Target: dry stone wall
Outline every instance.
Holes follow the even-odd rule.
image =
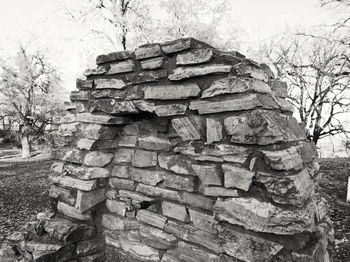
[[[317,192],[317,164],[314,148],[307,142],[303,131],[292,116],[292,106],[286,101],[287,91],[286,84],[276,80],[268,67],[247,59],[239,52],[223,52],[197,40],[189,38],[165,43],[141,46],[133,52],[123,51],[100,56],[96,58],[97,68],[85,71],[86,78],[77,80],[77,90],[70,94],[75,105],[70,114],[63,120],[56,137],[57,148],[52,152],[56,161],[52,167],[50,193],[59,216],[44,222],[46,232],[67,245],[72,242],[60,235],[58,230],[69,225],[89,227],[93,225],[96,230],[87,236],[76,237],[70,257],[82,261],[160,261],[164,262],[193,261],[231,262],[236,261],[330,261],[326,249],[329,230],[324,201]]]

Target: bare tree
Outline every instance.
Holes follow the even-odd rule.
[[[30,135],[38,136],[42,135],[47,125],[51,123],[53,117],[59,109],[59,99],[53,95],[54,89],[59,87],[60,78],[57,72],[47,61],[44,55],[39,52],[30,53],[26,48],[20,45],[18,53],[12,60],[8,59],[0,61],[0,102],[3,114],[8,115],[13,117],[14,121],[18,123],[19,127],[20,138],[22,146],[22,157],[29,157],[31,148],[30,139]]]
[[[312,141],[316,144],[321,139],[328,136],[347,132],[341,119],[341,115],[349,111],[350,107],[350,96],[349,92],[350,82],[350,64],[343,45],[326,39],[302,39],[299,37],[285,45],[281,45],[273,51],[268,52],[268,56],[277,73],[277,78],[287,82],[289,85],[289,92],[290,100],[297,110],[299,118],[306,128],[308,139]]]

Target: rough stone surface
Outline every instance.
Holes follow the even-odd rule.
[[[58,211],[66,216],[76,219],[81,220],[89,220],[93,218],[89,212],[81,213],[75,208],[66,204],[62,202],[58,202],[57,209]]]
[[[206,185],[217,185],[221,186],[222,184],[222,177],[220,173],[220,171],[217,165],[213,164],[209,165],[192,165],[193,170],[194,168],[195,173],[199,178],[201,182],[202,183]]]
[[[224,172],[224,186],[227,188],[236,188],[241,189],[247,192],[252,182],[252,180],[254,176],[254,172],[251,172],[242,168],[239,168],[235,166],[227,164],[222,164],[222,168]]]
[[[177,55],[176,60],[176,65],[183,65],[198,64],[202,63],[209,62],[213,56],[213,53],[212,49],[198,49],[191,52],[181,54]]]
[[[276,151],[265,151],[267,150],[262,151],[263,155],[264,155],[265,161],[272,169],[284,171],[295,170],[299,170],[303,168],[303,161],[296,147],[291,147],[289,148],[284,150]]]
[[[207,143],[210,144],[214,142],[217,142],[222,140],[223,136],[222,130],[223,128],[222,124],[218,121],[214,119],[211,118],[207,118],[206,121],[206,135]]]
[[[110,68],[106,74],[111,75],[109,74],[114,74],[123,73],[132,72],[134,69],[135,65],[133,61],[131,60],[126,60],[121,62],[110,64]]]
[[[86,166],[103,167],[109,164],[112,160],[114,156],[113,154],[109,153],[104,153],[97,151],[92,151],[87,154],[84,159],[84,163]]]
[[[183,67],[177,68],[169,75],[169,79],[173,81],[176,81],[189,78],[203,76],[213,74],[220,74],[229,73],[231,70],[232,66],[228,65],[218,64],[216,65],[199,66],[195,67]]]
[[[202,138],[204,132],[203,127],[203,122],[201,118],[199,117],[184,117],[180,118],[176,118],[172,119],[172,125],[176,131],[183,141],[193,140],[197,140]]]
[[[145,167],[156,166],[158,162],[157,159],[157,153],[155,152],[143,150],[135,150],[134,156],[132,158],[132,165],[136,167]]]
[[[162,204],[162,211],[163,215],[185,222],[187,222],[189,219],[187,211],[187,209],[182,205],[177,204],[166,201],[163,201]]]
[[[187,84],[183,85],[168,85],[152,86],[148,86],[144,89],[145,95],[145,99],[153,99],[166,100],[181,99],[185,99],[191,97],[196,97],[200,93],[200,89],[197,84]]]
[[[78,191],[75,206],[78,210],[82,213],[90,209],[99,203],[105,200],[106,196],[105,197],[106,191],[103,187],[103,189],[100,189],[88,192]]]
[[[95,81],[95,85],[96,89],[122,89],[126,87],[126,83],[123,80],[119,79],[96,79]]]
[[[142,60],[141,63],[141,67],[146,70],[149,69],[149,70],[153,69],[157,69],[162,67],[164,58],[162,57],[158,57],[154,58],[151,58],[146,60]]]
[[[176,155],[172,155],[160,154],[158,157],[159,164],[161,168],[172,171],[179,174],[183,174],[187,175],[192,173],[193,172],[192,165],[191,161],[187,158],[182,156]]]
[[[160,117],[177,115],[181,115],[185,114],[186,111],[188,106],[186,105],[188,104],[181,104],[175,103],[177,104],[172,104],[162,105],[156,106],[154,110],[156,115]]]
[[[164,249],[168,249],[176,245],[176,237],[157,228],[151,226],[143,225],[140,228],[140,234],[142,241],[143,242],[152,247],[163,250]]]

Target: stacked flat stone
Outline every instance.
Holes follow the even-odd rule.
[[[57,199],[57,211],[67,218],[83,221],[92,221],[101,229],[99,237],[105,245],[105,261],[160,261],[164,262],[187,261],[328,261],[327,246],[328,226],[324,202],[317,193],[316,182],[318,166],[314,149],[306,140],[304,133],[292,115],[292,106],[286,101],[287,91],[285,83],[275,80],[268,67],[247,59],[238,52],[222,52],[204,43],[188,38],[165,43],[140,46],[135,52],[121,51],[97,57],[97,68],[85,70],[85,79],[77,79],[77,91],[71,92],[71,101],[75,104],[76,114],[59,127],[56,143],[60,146],[52,153],[57,162],[52,166],[50,196]],[[154,203],[146,209],[132,210],[128,209],[143,201]]]

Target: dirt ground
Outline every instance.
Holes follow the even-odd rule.
[[[41,212],[48,208],[49,204],[48,199],[48,190],[47,178],[52,161],[48,160],[38,160],[40,161],[18,163],[14,162],[0,162],[0,247],[6,236],[19,229],[21,225],[28,221],[39,212]],[[320,161],[321,167],[320,172],[324,173],[320,185],[320,192],[329,201],[329,214],[334,224],[335,234],[335,243],[330,248],[334,262],[350,262],[350,204],[345,203],[346,197],[347,178],[349,174],[350,163],[350,159],[324,159]]]
[[[43,161],[39,161],[18,163],[0,162],[0,247],[5,237],[14,231],[18,230],[21,225],[28,221],[39,212],[41,212],[48,208],[48,188],[47,179],[52,161],[47,160]]]

